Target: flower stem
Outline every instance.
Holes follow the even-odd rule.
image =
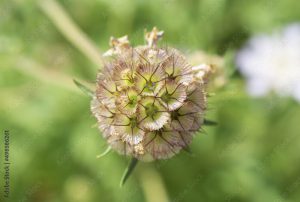
[[[53,0],[41,0],[43,1],[38,1],[39,5],[42,10],[48,17],[60,32],[76,47],[88,58],[95,64],[96,64],[98,68],[102,66],[101,51],[97,48],[80,28],[76,25],[63,8],[57,1]]]
[[[148,164],[149,165],[145,165],[139,169],[139,178],[145,197],[146,201],[151,202],[157,201],[162,202],[168,202],[168,195],[164,185],[164,183],[160,175],[154,167],[152,166]]]
[[[75,88],[75,86],[72,81],[72,79],[68,76],[62,73],[52,69],[43,67],[43,66],[32,59],[25,56],[21,56],[15,57],[12,56],[11,62],[13,63],[10,65],[20,72],[32,77],[42,82],[49,84],[66,89],[72,92],[81,94],[81,92]]]

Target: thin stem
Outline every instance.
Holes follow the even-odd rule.
[[[42,1],[38,1],[39,5],[42,10],[48,17],[60,32],[76,47],[88,58],[95,64],[96,64],[98,68],[102,66],[101,52],[91,41],[86,35],[73,21],[63,8],[57,1],[53,0],[40,0]]]
[[[148,164],[139,169],[139,177],[145,197],[146,201],[151,202],[155,201],[164,202],[168,202],[168,195],[166,190],[162,179],[160,175],[154,167]]]
[[[73,79],[68,76],[63,74],[63,73],[52,70],[49,69],[44,67],[33,60],[30,59],[23,56],[16,57],[14,57],[14,62],[11,66],[23,73],[35,78],[45,83],[46,83],[58,86],[76,93],[81,93],[75,86],[72,80]]]

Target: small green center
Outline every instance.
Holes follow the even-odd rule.
[[[134,107],[136,105],[138,98],[138,96],[134,95],[136,96],[130,96],[129,99],[128,105],[132,107]]]
[[[137,125],[138,124],[137,119],[136,117],[132,117],[134,118],[130,118],[130,126],[131,128],[135,128]]]
[[[154,91],[156,84],[156,83],[149,81],[147,81],[145,85],[145,86],[144,90],[148,92]]]
[[[151,117],[152,117],[157,114],[158,110],[159,111],[158,107],[153,104],[148,104],[148,106],[147,104],[145,108],[146,110],[146,114]]]
[[[172,99],[172,94],[170,94],[167,92],[165,92],[161,97],[162,100],[167,103],[171,101],[170,100]]]
[[[128,75],[128,79],[129,83],[133,84],[134,82],[134,77],[132,75]]]
[[[167,77],[169,78],[167,79],[171,80],[175,80],[177,78],[173,73]]]

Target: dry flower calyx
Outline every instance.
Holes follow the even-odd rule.
[[[120,38],[111,38],[110,44],[112,48],[104,54],[105,64],[103,68],[99,73],[97,77],[97,86],[91,104],[91,109],[98,122],[98,126],[111,148],[121,154],[131,156],[138,160],[147,161],[170,158],[186,147],[191,143],[193,137],[201,128],[203,124],[207,100],[206,96],[204,79],[210,73],[208,68],[193,68],[181,52],[171,47],[163,48],[158,46],[158,40],[162,38],[163,32],[155,28],[150,32],[146,32],[145,37],[148,44],[134,47],[130,45],[127,35]]]

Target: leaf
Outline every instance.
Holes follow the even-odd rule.
[[[125,183],[126,181],[129,177],[134,169],[138,162],[138,159],[134,158],[132,158],[126,169],[123,174],[120,184],[121,188]]]
[[[95,96],[94,95],[94,92],[90,89],[76,80],[74,78],[73,81],[80,90],[85,94],[91,97]]]
[[[209,126],[214,126],[218,125],[218,123],[214,121],[210,120],[204,119],[204,123],[202,124]]]
[[[107,147],[107,149],[102,153],[96,156],[98,157],[95,158],[100,158],[104,156],[110,152],[111,151],[111,147],[109,147],[111,146]]]

